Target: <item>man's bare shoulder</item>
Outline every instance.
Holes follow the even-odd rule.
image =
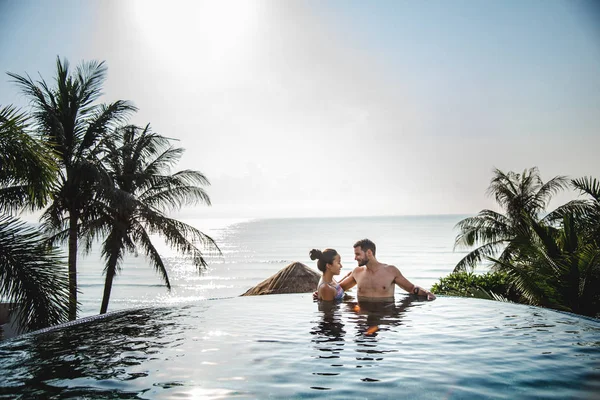
[[[387,271],[396,275],[397,274],[401,274],[400,270],[396,266],[387,264],[384,264],[382,265],[386,270]]]
[[[364,266],[357,266],[353,269],[352,273],[353,275],[357,273],[362,273],[367,268]]]

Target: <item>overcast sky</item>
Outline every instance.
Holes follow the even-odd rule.
[[[213,184],[208,190],[214,205],[186,211],[190,215],[202,217],[255,217],[430,214],[472,214],[494,203],[484,195],[494,168],[517,171],[537,165],[545,180],[557,175],[600,177],[600,8],[597,2],[572,0],[438,1],[232,1],[188,2],[166,1],[0,1],[0,70],[52,79],[57,54],[75,64],[82,60],[105,60],[109,68],[103,101],[131,100],[140,110],[131,121],[138,124],[150,123],[158,133],[179,139],[186,151],[177,169],[190,168],[204,172]],[[6,75],[0,79],[0,105],[14,104],[26,109],[27,104]]]

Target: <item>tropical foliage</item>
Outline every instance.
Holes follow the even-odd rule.
[[[31,101],[33,108],[32,116],[35,130],[40,136],[46,146],[54,151],[55,157],[60,169],[52,191],[52,202],[44,214],[43,219],[48,232],[56,234],[66,230],[68,236],[60,235],[56,239],[68,239],[69,296],[69,319],[74,320],[77,314],[77,260],[78,238],[81,229],[83,210],[98,194],[95,189],[104,178],[95,157],[98,143],[120,124],[124,122],[127,116],[136,109],[129,103],[120,100],[107,105],[94,103],[102,93],[101,89],[106,77],[106,68],[103,62],[83,62],[72,72],[68,62],[57,58],[56,67],[56,85],[51,87],[44,80],[34,81],[30,77],[8,73]]]
[[[595,245],[587,243],[580,226],[572,215],[566,213],[559,228],[544,225],[534,221],[530,221],[533,230],[531,243],[522,245],[519,258],[502,262],[495,260],[497,264],[496,270],[506,272],[516,288],[530,303],[591,316],[595,316],[600,310],[600,249]]]
[[[538,169],[534,167],[520,174],[512,172],[504,173],[496,168],[487,193],[492,195],[500,207],[504,209],[505,214],[491,210],[482,210],[474,217],[467,218],[459,222],[457,226],[460,232],[455,241],[455,248],[466,248],[477,246],[471,251],[455,266],[455,271],[471,270],[479,263],[498,253],[500,261],[506,261],[518,256],[519,248],[513,244],[530,240],[530,228],[526,222],[530,219],[537,220],[545,209],[552,195],[568,186],[568,180],[564,176],[558,176],[545,183],[541,179]]]
[[[106,191],[102,202],[95,204],[96,214],[85,227],[85,232],[92,238],[101,233],[106,238],[103,243],[102,254],[106,261],[104,293],[100,313],[107,311],[113,280],[118,272],[124,255],[127,251],[135,253],[141,247],[167,287],[171,288],[164,262],[151,239],[151,235],[158,234],[170,245],[182,253],[190,255],[192,263],[200,268],[206,267],[207,263],[199,246],[219,253],[219,249],[213,239],[191,226],[168,217],[164,212],[188,204],[195,204],[199,202],[210,205],[210,198],[202,187],[209,184],[208,180],[200,171],[185,170],[169,175],[171,166],[177,162],[183,153],[183,149],[171,147],[169,139],[153,132],[148,124],[145,128],[130,126],[118,128],[113,135],[102,143],[103,151],[102,164],[111,180],[112,186]]]
[[[221,253],[212,239],[195,228],[169,217],[166,213],[183,205],[199,203],[210,205],[210,198],[202,187],[209,184],[208,179],[198,171],[187,170],[170,174],[170,167],[179,160],[183,150],[171,147],[169,139],[152,132],[148,126],[144,129],[124,125],[128,116],[137,109],[128,102],[119,100],[109,104],[97,104],[106,76],[106,67],[103,62],[84,62],[74,69],[57,57],[55,82],[52,86],[42,79],[34,82],[28,75],[8,74],[32,103],[31,114],[18,113],[12,106],[0,110],[0,211],[10,213],[26,209],[45,209],[41,219],[47,239],[6,215],[0,222],[0,236],[2,248],[0,252],[0,295],[25,306],[31,306],[25,319],[30,327],[61,322],[66,315],[71,320],[77,317],[77,260],[79,245],[88,251],[96,240],[103,240],[102,253],[106,261],[106,285],[101,311],[106,312],[114,277],[119,271],[124,254],[142,249],[169,289],[170,284],[164,263],[150,238],[155,234],[161,235],[169,245],[190,256],[192,263],[202,270],[207,264],[201,249]],[[52,245],[68,243],[68,272],[66,276],[60,257]],[[68,301],[61,297],[65,294],[64,278],[68,278]],[[40,319],[44,311],[47,319]],[[24,254],[28,246],[31,253]]]
[[[63,259],[58,251],[47,247],[46,240],[32,227],[27,227],[25,223],[9,216],[0,216],[0,296],[8,302],[17,305],[16,314],[17,327],[27,330],[32,330],[50,326],[66,321],[68,316],[68,299],[67,270]]]
[[[453,273],[440,279],[438,283],[434,284],[431,289],[432,293],[466,297],[481,298],[495,300],[503,300],[516,302],[520,300],[520,297],[512,287],[507,274],[502,272],[488,272],[484,274],[477,274],[473,272],[462,271]]]
[[[18,112],[13,106],[7,106],[0,109],[0,209],[4,212],[14,212],[24,208],[31,210],[45,206],[50,197],[53,182],[58,169],[52,156],[40,140],[30,135],[28,128],[28,120],[25,114]]]
[[[18,304],[16,315],[17,326],[27,330],[33,330],[66,321],[68,308],[67,272],[66,266],[57,250],[48,246],[44,237],[34,229],[10,215],[14,211],[25,208],[32,209],[43,206],[48,201],[57,169],[53,159],[43,145],[27,131],[27,117],[10,106],[0,109],[0,298],[10,303]]]
[[[461,290],[449,289],[445,280],[456,279],[457,273],[472,270],[478,263],[487,262],[492,271],[506,277],[508,284],[505,291],[496,294],[511,298],[511,292],[517,294],[520,302],[539,305],[591,316],[600,316],[600,184],[595,178],[587,177],[569,181],[563,177],[556,177],[546,183],[542,182],[536,167],[520,174],[495,171],[489,190],[504,211],[500,213],[485,209],[476,216],[464,219],[456,225],[460,231],[456,239],[456,247],[476,246],[455,267],[454,277],[443,278],[438,286],[440,293],[455,294],[467,293],[472,284],[467,280],[457,285]],[[553,194],[569,185],[586,196],[584,200],[574,200],[545,215],[547,204]]]

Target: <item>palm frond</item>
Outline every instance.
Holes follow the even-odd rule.
[[[490,242],[480,246],[475,249],[471,251],[458,262],[453,271],[454,272],[468,271],[472,271],[478,264],[501,251],[505,245],[505,240],[499,240],[501,241]]]
[[[489,257],[489,260],[494,263],[494,270],[497,271],[506,273],[508,278],[512,285],[516,288],[518,292],[532,304],[539,304],[543,302],[546,296],[545,292],[538,283],[538,277],[531,273],[531,268],[528,266],[523,264],[507,262]]]
[[[0,296],[7,298],[9,302],[18,304],[17,320],[20,326],[29,330],[38,329],[66,321],[68,316],[68,273],[62,258],[56,249],[47,247],[44,239],[35,229],[26,226],[23,222],[11,217],[0,216]]]
[[[88,150],[105,136],[107,132],[117,127],[117,125],[125,121],[128,117],[130,113],[138,109],[129,102],[120,100],[107,105],[102,104],[95,109],[93,115],[87,120],[85,132],[79,146],[78,157],[82,157],[84,152]]]
[[[0,198],[0,209],[11,212],[26,207],[32,210],[44,207],[50,198],[58,167],[55,162],[50,149],[46,148],[43,143],[31,136],[27,130],[28,120],[25,115],[18,112],[14,107],[9,106],[0,109],[0,187],[9,189],[13,186],[12,194],[4,193]]]
[[[79,97],[78,101],[79,105],[83,110],[85,115],[85,110],[102,95],[102,87],[106,79],[107,72],[107,68],[104,61],[100,62],[96,60],[81,63],[76,69],[75,75],[78,86]],[[67,62],[65,59],[65,65]]]
[[[584,307],[589,308],[595,311],[585,314],[592,315],[596,312],[598,304],[600,304],[600,249],[594,245],[588,244],[581,248],[579,255],[579,262],[578,267],[580,271],[581,280],[579,290],[579,294],[584,303]],[[596,307],[585,307],[592,304],[590,303],[596,303]]]
[[[567,203],[558,207],[543,218],[541,220],[542,223],[549,224],[554,223],[558,221],[562,221],[566,214],[572,214],[578,217],[582,216],[588,212],[591,203],[587,200],[572,200]]]
[[[140,198],[146,205],[152,207],[156,210],[165,211],[178,209],[184,205],[194,205],[199,203],[203,203],[210,206],[211,204],[209,196],[204,189],[196,186],[183,186],[179,185],[177,186],[164,188],[159,191],[155,188],[148,192],[144,193]]]
[[[568,177],[564,176],[557,176],[553,178],[545,183],[540,180],[538,175],[539,185],[541,185],[531,200],[534,205],[536,211],[539,211],[545,209],[552,196],[567,188],[569,183]]]
[[[171,290],[171,286],[166,268],[162,259],[158,251],[153,244],[149,235],[146,231],[141,225],[137,224],[134,228],[133,235],[136,241],[140,243],[146,254],[146,255],[151,261],[156,271],[161,277],[169,291]]]
[[[499,294],[489,291],[488,293],[493,300],[508,303],[513,303],[512,301],[505,297],[500,294]]]
[[[494,175],[487,190],[487,194],[494,196],[496,202],[502,206],[509,204],[514,200],[518,193],[517,187],[515,185],[515,174],[511,172],[505,173],[498,169],[494,169]]]
[[[597,204],[600,204],[600,181],[595,178],[591,177],[582,177],[584,178],[575,179],[571,180],[571,183],[574,187],[582,192],[587,194],[592,197]]]
[[[0,188],[0,212],[13,215],[23,209],[31,207],[31,201],[29,185],[13,185],[8,187]]]
[[[561,252],[556,242],[556,231],[552,227],[543,225],[543,224],[536,221],[528,215],[524,215],[524,219],[528,221],[528,226],[531,227],[543,245],[545,251],[550,258],[557,257]],[[527,242],[523,244],[528,247],[531,243],[531,237],[527,233],[529,232],[523,232],[522,237],[526,238]]]
[[[208,265],[201,250],[198,246],[202,247],[206,251],[213,255],[217,254],[221,255],[221,250],[213,239],[196,228],[177,220],[167,217],[148,208],[139,211],[148,227],[150,233],[157,234],[163,237],[168,245],[174,248],[180,253],[190,255],[192,259],[193,264],[203,269]]]
[[[455,229],[458,229],[464,233],[468,231],[481,229],[488,230],[494,230],[498,231],[498,235],[502,235],[510,233],[511,226],[510,225],[511,221],[503,215],[494,211],[488,210],[483,210],[473,217],[468,217],[460,221],[455,225]]]
[[[174,148],[170,147],[159,154],[150,162],[145,166],[144,170],[146,174],[159,175],[169,171],[172,165],[174,165],[181,157],[185,149],[179,148]]]

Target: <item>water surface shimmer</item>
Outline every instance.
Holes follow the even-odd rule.
[[[600,391],[600,322],[540,308],[474,299],[442,297],[430,303],[407,296],[398,297],[394,303],[377,305],[359,304],[353,299],[332,306],[313,303],[309,293],[207,300],[176,306],[127,310],[46,331],[14,338],[0,343],[0,398],[138,398],[143,399],[166,398],[388,398],[435,399],[488,398],[508,399],[547,398],[594,398]]]

